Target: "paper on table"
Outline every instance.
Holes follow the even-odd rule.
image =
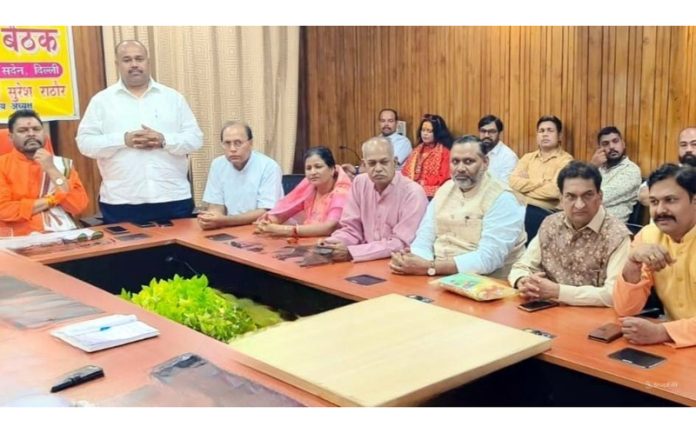
[[[92,352],[126,344],[155,336],[159,334],[158,330],[138,320],[135,315],[111,315],[62,327],[51,332],[52,335],[66,342],[87,352]]]

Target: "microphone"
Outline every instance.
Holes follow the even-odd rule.
[[[354,165],[356,174],[359,173],[359,166],[360,162],[362,159],[355,150],[352,149],[345,145],[341,145],[340,144],[339,149],[343,150],[347,150],[351,152],[358,160],[358,165]]]
[[[179,259],[174,256],[168,256],[164,259],[165,263],[175,263],[183,265],[187,268],[192,272],[193,276],[196,276],[200,274],[190,265],[190,264],[183,260]]]

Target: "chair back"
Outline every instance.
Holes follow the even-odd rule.
[[[285,196],[291,191],[305,178],[305,174],[286,174],[282,176],[282,185]]]

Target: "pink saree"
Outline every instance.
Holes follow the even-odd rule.
[[[351,180],[346,174],[340,166],[336,165],[336,169],[338,176],[332,191],[317,200],[315,187],[305,178],[287,195],[279,201],[273,209],[267,214],[275,216],[282,220],[286,220],[295,216],[304,210],[304,218],[302,224],[307,224],[322,223],[330,220],[335,221],[340,220],[344,205],[350,192],[351,184]]]

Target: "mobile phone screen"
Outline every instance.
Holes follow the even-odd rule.
[[[665,361],[666,358],[636,349],[630,348],[625,348],[617,352],[610,354],[609,357],[632,365],[647,369],[651,368]]]
[[[517,307],[526,311],[531,312],[556,306],[559,304],[555,301],[547,300],[536,300],[521,304]]]
[[[104,230],[110,233],[114,234],[125,233],[129,230],[121,226],[116,225],[116,226],[105,227]]]

